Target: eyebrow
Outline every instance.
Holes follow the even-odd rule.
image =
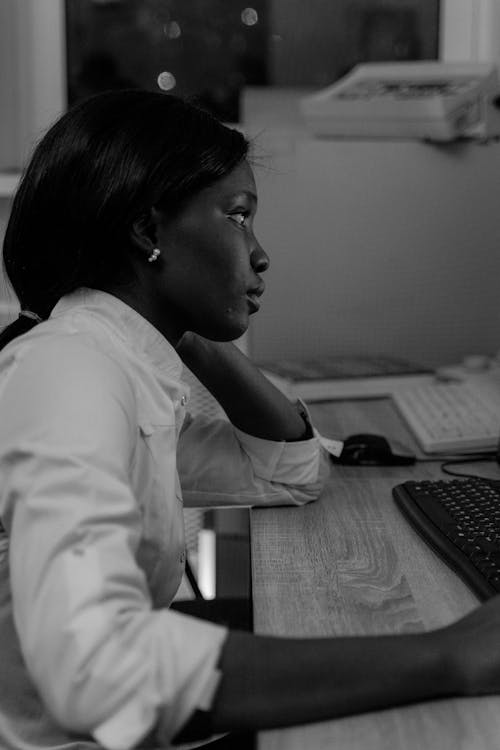
[[[257,204],[258,200],[257,195],[253,191],[247,190],[239,190],[234,193],[232,197],[236,199],[243,196],[250,200],[252,202],[256,204]]]

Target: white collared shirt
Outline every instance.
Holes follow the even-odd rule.
[[[218,682],[217,664],[227,629],[168,610],[184,570],[183,503],[200,506],[302,504],[318,496],[329,468],[317,438],[293,443],[265,441],[241,432],[224,420],[211,421],[186,415],[190,391],[181,379],[182,363],[172,346],[147,321],[122,302],[107,293],[83,289],[60,300],[50,319],[9,344],[0,356],[0,515],[4,529],[0,534],[0,660],[4,687],[0,687],[0,746],[17,750],[52,747],[79,748],[102,747],[117,750],[132,748],[156,726],[162,727],[157,745],[165,748],[196,708],[209,708]]]

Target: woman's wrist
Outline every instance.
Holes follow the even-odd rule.
[[[305,408],[301,405],[292,403],[276,390],[253,363],[232,342],[215,342],[188,332],[181,339],[176,349],[184,363],[212,394],[221,405],[232,423],[246,433],[269,440],[284,441],[303,441],[315,436]]]
[[[459,649],[453,638],[451,638],[447,628],[442,628],[421,634],[436,666],[436,678],[438,681],[438,690],[435,697],[463,696],[468,694],[466,687],[467,680],[459,658]]]

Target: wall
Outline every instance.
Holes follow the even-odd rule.
[[[500,60],[500,0],[441,0],[441,23],[440,58],[447,61],[479,61]]]
[[[10,321],[12,315],[5,315],[10,307],[18,309],[17,299],[9,286],[2,267],[2,271],[0,271],[0,328]],[[11,200],[0,196],[0,242],[3,238],[6,224],[10,210]]]
[[[9,214],[11,201],[6,184],[12,182],[11,173],[21,170],[34,145],[49,125],[65,108],[65,55],[64,30],[64,0],[0,0],[0,105],[2,114],[0,118],[0,241]],[[0,326],[5,323],[4,309],[6,304],[16,305],[16,299],[0,271]]]
[[[495,353],[500,347],[500,305],[497,298],[500,274],[500,224],[497,187],[500,170],[500,144],[435,146],[411,141],[313,140],[301,129],[299,120],[294,129],[279,128],[275,122],[267,129],[259,117],[247,130],[257,133],[257,152],[263,153],[263,165],[255,169],[260,194],[256,230],[272,261],[261,311],[252,321],[250,344],[255,359],[332,354],[383,353],[405,356],[435,365],[453,362],[472,352]]]
[[[4,171],[21,168],[36,141],[65,106],[65,57],[63,0],[2,0],[0,7],[0,59],[2,74],[0,78],[0,100],[2,112],[0,131],[0,170]]]

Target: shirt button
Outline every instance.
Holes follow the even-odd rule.
[[[182,552],[179,559],[181,564],[184,564],[185,562],[185,556],[186,558],[185,552]]]
[[[183,394],[180,402],[182,406],[185,406],[187,404],[187,400],[188,400],[186,395],[184,394]]]

